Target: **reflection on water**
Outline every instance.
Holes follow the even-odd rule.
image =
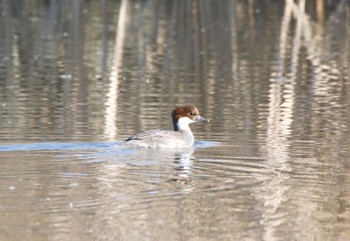
[[[25,236],[29,240],[337,240],[346,240],[350,234],[349,125],[349,42],[350,10],[349,1],[288,0],[284,1],[135,1],[15,1],[3,0],[0,4],[0,57],[0,210],[0,240],[20,240]],[[170,111],[173,106],[192,102],[211,122],[207,125],[192,126],[197,141],[194,149],[178,151],[129,150],[118,147],[117,142],[136,132],[156,128],[171,128]]]

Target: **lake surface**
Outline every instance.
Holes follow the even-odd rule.
[[[349,1],[252,1],[159,1],[155,0],[141,1],[20,1],[3,0],[0,4],[0,170],[0,240],[258,240],[350,240],[350,7]],[[196,104],[202,116],[210,119],[211,123],[191,125],[197,142],[189,150],[134,150],[120,148],[118,144],[130,135],[146,130],[159,128],[172,129],[170,114],[173,107],[189,103]]]

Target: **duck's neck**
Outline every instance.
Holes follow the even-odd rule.
[[[194,141],[194,137],[191,130],[189,129],[187,130],[182,130],[178,131],[182,134],[183,139],[189,146],[193,145]]]
[[[189,123],[193,122],[188,118],[181,118],[176,122],[175,120],[173,123],[174,126],[174,130],[181,133],[185,141],[190,145],[192,145],[194,142],[194,137],[190,128],[189,125]]]

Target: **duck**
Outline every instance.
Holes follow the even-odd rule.
[[[173,130],[164,130],[160,129],[145,131],[130,137],[120,144],[125,147],[140,148],[152,148],[169,149],[188,148],[194,145],[194,137],[192,132],[190,128],[190,124],[195,123],[205,123],[209,122],[209,120],[200,116],[198,109],[193,105],[186,105],[184,106],[178,107],[172,110],[171,114],[173,127]]]

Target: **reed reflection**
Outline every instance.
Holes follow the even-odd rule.
[[[320,100],[323,104],[327,101],[333,115],[328,115],[337,126],[344,126],[342,115],[334,106],[341,104],[331,96],[341,96],[339,92],[333,95],[336,88],[342,81],[340,77],[335,84],[331,74],[324,75],[324,71],[316,71],[324,68],[336,74],[339,67],[333,63],[325,63],[328,53],[324,53],[324,46],[328,44],[327,39],[321,39],[317,37],[326,34],[318,31],[322,29],[309,22],[311,18],[305,10],[305,1],[299,1],[297,5],[292,1],[286,1],[284,15],[281,24],[280,42],[276,65],[270,79],[269,102],[267,121],[266,145],[265,150],[269,168],[277,175],[272,177],[271,181],[267,181],[253,193],[263,202],[264,207],[261,221],[265,228],[264,238],[270,240],[277,236],[281,231],[280,223],[275,222],[277,216],[282,216],[286,206],[293,202],[296,191],[292,189],[295,176],[302,175],[304,179],[311,178],[307,175],[316,175],[318,179],[323,179],[322,175],[317,175],[318,171],[305,173],[299,169],[299,165],[311,165],[318,162],[329,161],[315,152],[317,142],[323,147],[321,138],[316,137],[319,133],[316,129],[312,129],[312,134],[301,133],[296,130],[304,125],[302,116],[309,112],[316,116],[325,112],[311,105],[301,106],[300,81],[306,79],[303,74],[310,73],[311,79],[306,87],[312,90],[305,99],[317,105]],[[319,207],[311,201],[296,202],[294,207],[298,212],[288,215],[288,219],[298,220],[302,226],[295,228],[300,229],[316,230],[306,235],[310,238],[315,237],[320,230],[317,220],[311,219]],[[318,199],[323,198],[310,190],[310,186],[300,187],[297,193],[308,193]],[[327,140],[334,139],[331,129],[328,129],[323,137]],[[311,68],[304,66],[305,61],[303,51],[311,64]],[[312,127],[318,126],[317,121],[321,119],[311,117]],[[309,148],[306,156],[304,150],[300,153],[300,142],[305,144],[302,148]],[[296,21],[295,29],[291,29],[292,16]],[[327,182],[334,183],[333,177],[328,177]],[[336,131],[341,139],[344,133]],[[308,222],[303,221],[305,215],[309,217]],[[323,188],[331,188],[326,183]],[[316,190],[316,184],[310,183]],[[333,195],[340,195],[336,191]],[[289,54],[292,55],[289,61]],[[330,152],[337,152],[335,149]],[[328,138],[331,134],[333,138]]]

